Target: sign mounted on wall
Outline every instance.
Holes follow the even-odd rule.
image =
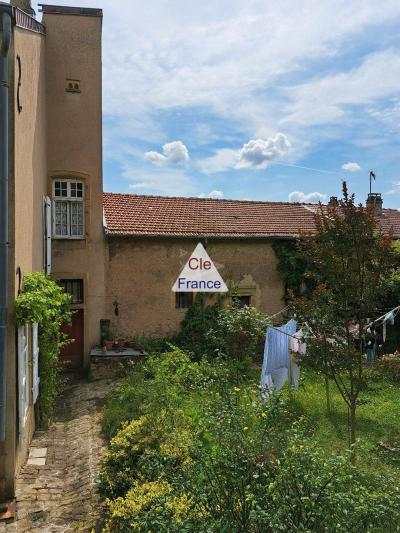
[[[214,264],[207,253],[203,245],[199,243],[190,257],[172,288],[172,292],[228,292],[228,288],[223,280]]]

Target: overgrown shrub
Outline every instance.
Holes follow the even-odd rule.
[[[127,376],[120,385],[113,390],[108,399],[102,415],[102,429],[106,437],[111,440],[121,428],[124,423],[140,417],[140,407],[145,400],[146,389],[145,384],[146,380],[141,365],[138,365],[130,370]]]
[[[199,360],[206,356],[215,356],[215,347],[207,335],[207,334],[214,325],[222,308],[223,301],[223,297],[219,297],[217,301],[213,304],[207,303],[208,294],[202,293],[198,293],[193,304],[188,310],[182,322],[179,333],[174,337],[173,342],[186,351],[191,353],[195,359]]]
[[[117,497],[125,494],[132,485],[138,474],[138,462],[141,455],[148,449],[155,447],[156,436],[152,434],[149,422],[146,417],[142,417],[134,420],[123,428],[117,434],[111,441],[110,445],[104,454],[103,467],[101,471],[99,480],[104,493],[113,497]]]
[[[310,441],[310,425],[292,413],[283,394],[273,395],[264,405],[260,400],[258,387],[251,383],[235,385],[229,365],[221,363],[191,362],[187,354],[175,348],[172,352],[150,359],[141,370],[147,378],[139,382],[139,388],[146,387],[144,403],[139,407],[140,417],[123,428],[113,440],[105,456],[102,472],[103,493],[108,494],[106,531],[156,533],[170,532],[223,533],[233,532],[270,533],[291,531],[331,533],[396,531],[400,523],[398,482],[384,477],[367,482],[346,457],[329,457]]]
[[[375,361],[374,367],[384,376],[390,380],[396,383],[400,383],[400,355],[393,354],[389,354],[383,356]]]
[[[144,350],[147,354],[152,354],[164,352],[168,350],[169,344],[173,339],[168,337],[160,336],[138,336],[135,340],[139,346],[142,346]]]
[[[23,277],[23,290],[16,300],[16,320],[19,325],[27,323],[38,323],[39,343],[39,370],[40,384],[39,405],[40,421],[42,425],[46,425],[53,412],[55,398],[59,392],[61,383],[60,377],[59,358],[60,350],[68,341],[67,336],[61,332],[61,326],[71,320],[72,313],[69,307],[70,298],[58,284],[51,280],[43,272],[36,272]]]
[[[201,522],[202,512],[196,509],[194,497],[184,492],[176,493],[167,481],[153,481],[141,484],[136,482],[124,498],[119,498],[114,501],[108,501],[109,509],[109,518],[104,531],[120,533],[135,532],[142,533],[167,531],[171,533],[181,533],[185,531],[201,531],[197,524]]]
[[[212,388],[224,388],[230,380],[231,369],[220,360],[193,362],[187,353],[176,347],[170,347],[170,352],[149,356],[146,362],[136,365],[131,371],[121,385],[112,392],[103,411],[102,430],[110,440],[124,424],[144,414],[151,413],[153,408],[157,409],[162,405],[170,408],[174,405],[180,406],[182,396],[188,396],[192,391],[205,392]]]
[[[241,362],[257,360],[261,360],[266,329],[269,322],[268,317],[252,306],[247,306],[241,307],[235,303],[225,308],[220,310],[213,324],[206,335],[206,339],[214,348],[215,353],[222,355],[231,360]]]

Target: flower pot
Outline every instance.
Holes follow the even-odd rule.
[[[112,350],[114,342],[113,340],[105,340],[105,344],[107,351]]]

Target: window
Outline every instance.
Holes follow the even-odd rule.
[[[191,307],[193,303],[193,293],[189,292],[176,292],[175,295],[175,307],[178,309],[187,309]]]
[[[239,296],[235,297],[235,300],[238,301],[240,307],[242,308],[245,306],[250,306],[251,304],[251,296],[249,295],[245,295],[243,296]]]
[[[53,183],[53,201],[54,223],[54,236],[60,238],[84,238],[84,186],[83,182],[74,180],[55,180]]]
[[[66,86],[65,90],[68,92],[79,93],[81,92],[80,87],[80,80],[66,79]]]
[[[63,287],[66,293],[70,295],[71,299],[71,304],[83,304],[84,300],[83,285],[83,279],[63,279],[58,281],[59,285]]]

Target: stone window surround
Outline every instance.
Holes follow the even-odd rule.
[[[53,220],[52,229],[52,235],[53,239],[58,239],[81,240],[86,238],[85,230],[86,226],[85,207],[86,200],[85,187],[85,180],[74,176],[69,177],[64,175],[62,176],[53,176],[51,181],[52,199],[52,216]],[[82,203],[82,233],[78,235],[71,235],[70,210],[71,209],[70,205],[76,202]],[[59,235],[56,232],[56,202],[65,202],[67,205],[67,234]],[[67,195],[55,195],[55,189],[56,183],[67,183]],[[82,184],[82,196],[71,195],[71,184]]]

